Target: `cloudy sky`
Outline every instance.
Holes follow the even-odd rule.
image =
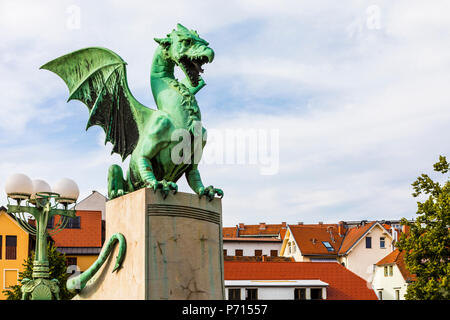
[[[450,122],[450,5],[448,1],[280,1],[249,0],[227,1],[16,1],[0,0],[0,205],[5,205],[4,182],[10,174],[19,172],[54,183],[64,176],[78,181],[82,199],[94,190],[106,193],[106,176],[109,165],[121,162],[118,155],[110,156],[111,144],[103,146],[104,134],[100,127],[92,127],[86,132],[87,108],[77,100],[66,103],[68,92],[63,81],[54,74],[38,68],[43,64],[66,53],[89,46],[103,46],[119,54],[128,64],[128,81],[134,96],[147,107],[155,108],[149,82],[151,58],[157,45],[152,38],[165,36],[178,22],[199,32],[216,52],[214,63],[205,66],[204,78],[208,85],[196,95],[202,112],[203,125],[212,133],[204,154],[231,155],[233,143],[225,138],[227,132],[257,133],[259,155],[252,161],[206,161],[199,166],[205,183],[224,189],[223,218],[225,226],[243,223],[298,223],[336,222],[342,220],[413,218],[416,211],[416,200],[412,196],[411,184],[420,173],[430,173],[439,155],[449,156]],[[183,177],[178,183],[181,191],[190,191]]]

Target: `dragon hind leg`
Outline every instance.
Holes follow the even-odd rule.
[[[119,197],[127,193],[127,187],[126,189],[127,184],[123,177],[123,173],[121,167],[117,165],[113,165],[109,167],[108,176],[108,197],[109,199],[113,199],[117,197]]]

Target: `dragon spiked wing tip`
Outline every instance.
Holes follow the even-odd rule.
[[[94,125],[100,125],[104,130],[106,135],[105,142],[110,142],[114,145],[112,152],[120,154],[123,160],[134,150],[139,138],[139,124],[137,120],[139,112],[143,112],[142,108],[149,110],[137,101],[132,95],[128,87],[126,75],[126,63],[116,54],[110,50],[104,48],[92,47],[79,50],[62,56],[43,65],[40,69],[44,69],[54,72],[64,80],[69,90],[69,96],[68,101],[75,99],[84,103],[89,108],[89,117],[86,129]]]

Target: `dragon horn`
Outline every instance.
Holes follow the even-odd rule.
[[[189,30],[185,27],[179,23],[178,22],[177,27],[178,31],[185,32],[189,33]]]
[[[171,39],[169,38],[154,38],[155,41],[159,44],[163,46],[167,46],[171,44]]]

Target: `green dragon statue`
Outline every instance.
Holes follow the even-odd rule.
[[[129,89],[126,76],[126,63],[116,54],[108,49],[93,47],[73,52],[51,61],[41,67],[57,74],[64,80],[69,89],[69,101],[75,99],[79,100],[86,104],[89,110],[89,117],[86,130],[93,125],[100,125],[106,133],[105,144],[110,141],[113,145],[112,153],[120,154],[123,161],[131,154],[127,177],[125,180],[121,167],[117,165],[111,166],[108,173],[108,197],[112,199],[144,187],[149,187],[161,191],[164,198],[172,191],[176,193],[178,189],[176,182],[184,174],[190,187],[201,197],[206,196],[210,201],[217,195],[223,198],[223,191],[212,186],[205,187],[202,182],[198,168],[199,157],[194,158],[195,148],[191,148],[192,152],[180,163],[172,161],[172,154],[180,140],[173,139],[173,134],[179,130],[187,130],[193,142],[196,133],[202,135],[202,149],[206,142],[206,131],[201,125],[201,116],[195,95],[206,84],[199,74],[203,72],[202,65],[213,61],[214,53],[207,42],[198,36],[196,31],[190,30],[178,23],[177,29],[168,34],[166,38],[154,39],[159,45],[156,50],[151,68],[151,89],[158,110],[147,108],[135,99]],[[182,81],[178,81],[174,75],[175,64],[187,75]]]
[[[195,95],[206,84],[199,74],[203,72],[202,65],[213,61],[214,52],[197,33],[179,24],[166,38],[154,40],[159,44],[154,55],[151,71],[151,86],[154,99],[158,110],[147,108],[135,99],[129,89],[126,76],[126,63],[116,54],[108,49],[95,47],[82,49],[60,57],[45,64],[40,68],[54,72],[64,80],[69,89],[68,101],[76,99],[87,105],[89,114],[86,130],[93,125],[100,125],[104,130],[106,135],[105,142],[111,142],[113,146],[112,153],[118,153],[123,161],[131,154],[127,177],[125,180],[121,167],[117,165],[110,166],[108,174],[108,197],[112,199],[145,187],[151,187],[155,192],[159,189],[165,199],[171,190],[175,193],[179,190],[176,182],[184,174],[189,185],[200,197],[204,196],[211,201],[216,195],[223,197],[223,191],[212,186],[205,187],[202,182],[198,168],[199,158],[195,141],[200,135],[201,149],[206,145],[206,131],[201,125],[201,116]],[[122,265],[126,250],[126,241],[121,233],[112,236],[93,265],[82,274],[69,279],[66,285],[70,291],[80,292],[106,260],[116,243],[120,245],[113,273]],[[174,139],[174,133],[182,129],[187,133],[192,146],[188,155],[184,154],[182,162],[173,161],[173,154],[179,143],[179,135]],[[178,81],[174,75],[175,64],[187,75],[182,81]]]

